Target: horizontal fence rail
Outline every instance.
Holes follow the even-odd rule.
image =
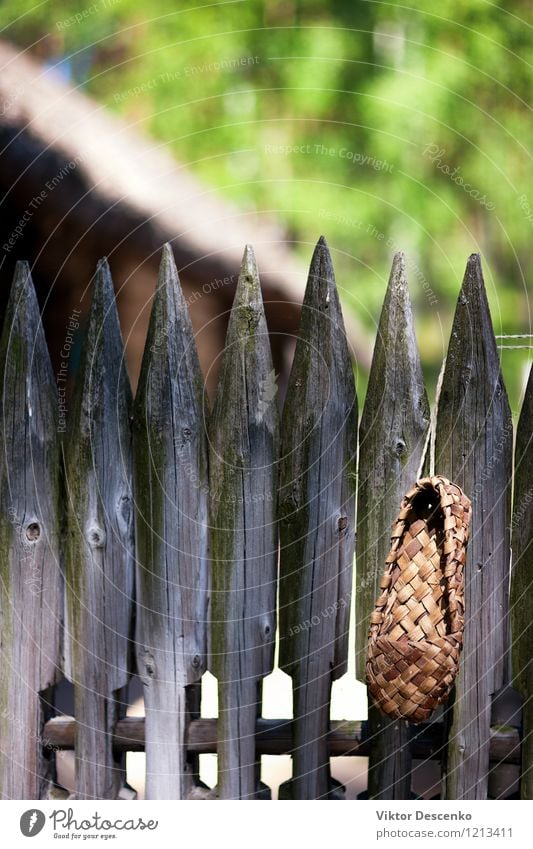
[[[330,757],[368,757],[368,799],[411,798],[415,766],[424,760],[441,764],[441,799],[478,799],[516,795],[532,799],[533,513],[532,462],[533,375],[529,379],[513,446],[513,428],[478,255],[469,258],[458,301],[435,409],[431,416],[416,339],[403,254],[395,254],[380,321],[360,423],[352,364],[329,249],[322,237],[313,254],[285,402],[281,408],[253,249],[246,247],[229,324],[214,407],[209,410],[192,327],[170,246],[164,246],[136,400],[131,399],[112,279],[106,260],[99,263],[93,283],[91,308],[65,436],[58,420],[58,398],[29,267],[18,263],[0,341],[1,412],[0,434],[0,798],[35,799],[57,796],[56,752],[75,750],[76,799],[128,797],[125,753],[146,752],[146,798],[271,798],[270,789],[262,782],[261,755],[292,755],[292,778],[280,787],[280,799],[343,799],[346,789],[331,776]],[[450,701],[422,726],[388,719],[371,704],[365,722],[330,720],[332,684],[347,672],[354,649],[357,679],[364,681],[367,634],[389,548],[391,525],[405,491],[424,473],[444,474],[462,487],[473,503],[472,531],[465,572],[466,630],[459,674]],[[263,719],[263,679],[274,670],[277,644],[280,668],[292,678],[293,717]],[[205,670],[217,677],[218,719],[199,716]],[[129,681],[137,674],[143,684],[145,717],[126,716]],[[503,722],[495,707],[499,693],[512,686],[524,706]],[[61,715],[56,704],[62,678],[74,685],[74,717]],[[212,790],[200,778],[199,757],[217,754],[218,781]],[[349,640],[352,605],[355,613],[355,645]]]
[[[370,756],[374,746],[368,722],[346,721],[330,721],[326,738],[328,757],[353,756]],[[255,726],[256,755],[274,755],[291,754],[293,749],[292,719],[267,719],[257,718]],[[444,727],[441,722],[410,727],[408,738],[413,758],[441,760],[445,743]],[[213,754],[219,751],[220,732],[217,719],[192,719],[188,725],[185,743],[187,751],[202,754]],[[126,717],[116,722],[112,742],[115,752],[135,751],[141,752],[146,750],[145,719],[141,717]],[[54,751],[75,749],[76,729],[76,719],[62,716],[50,719],[44,726],[43,737],[45,748]],[[491,729],[490,748],[490,758],[493,763],[506,763],[519,764],[521,748],[518,730],[510,728],[506,730]]]

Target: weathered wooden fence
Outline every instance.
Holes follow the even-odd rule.
[[[260,755],[292,753],[293,776],[279,791],[282,798],[342,798],[343,788],[330,777],[330,756],[360,755],[369,757],[369,798],[410,798],[414,759],[436,759],[442,764],[442,798],[467,799],[506,795],[510,788],[495,779],[505,764],[516,764],[522,798],[533,798],[533,602],[533,496],[532,469],[533,376],[529,380],[516,434],[513,475],[513,429],[478,256],[470,257],[459,297],[432,425],[415,335],[402,253],[395,256],[381,317],[359,432],[354,378],[329,251],[321,238],[313,255],[294,360],[281,420],[258,274],[252,250],[246,249],[230,320],[214,411],[208,410],[191,324],[170,247],[164,249],[136,400],[131,400],[111,276],[105,260],[98,265],[83,355],[65,439],[57,428],[57,394],[28,265],[18,264],[0,344],[1,409],[0,499],[0,797],[44,799],[55,785],[55,750],[75,747],[77,798],[117,798],[125,781],[125,751],[146,751],[147,798],[270,798],[261,778]],[[357,675],[363,681],[366,635],[389,545],[389,532],[402,496],[422,470],[442,473],[461,485],[473,501],[473,524],[466,571],[466,633],[460,671],[451,702],[424,726],[388,720],[372,706],[366,722],[330,722],[331,686],[347,669],[355,532],[357,527],[355,591]],[[279,664],[293,679],[294,712],[292,719],[262,719],[262,681],[273,669],[276,634],[279,640]],[[496,725],[490,716],[496,693],[512,683],[523,699],[523,711]],[[219,720],[199,718],[201,678],[207,668],[218,678]],[[76,718],[54,715],[54,687],[64,675],[74,686]],[[126,717],[128,679],[136,672],[143,682],[146,718]],[[198,781],[198,754],[218,752],[218,785],[212,793]]]

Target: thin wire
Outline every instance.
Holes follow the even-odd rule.
[[[498,339],[533,339],[533,334],[515,334],[513,335],[504,334],[500,335],[496,335],[495,338]]]
[[[501,334],[494,337],[498,340],[509,340],[507,339],[515,340],[522,339],[529,340],[533,339],[533,334]],[[533,350],[533,345],[506,345],[498,344],[498,348],[501,350]]]

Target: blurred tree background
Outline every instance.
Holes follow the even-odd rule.
[[[378,319],[393,251],[404,249],[423,360],[430,387],[434,385],[446,346],[456,298],[468,254],[481,251],[496,334],[531,333],[527,272],[532,259],[533,189],[529,183],[529,101],[533,85],[531,6],[529,0],[442,2],[421,1],[413,8],[390,2],[342,0],[237,0],[178,8],[166,0],[97,0],[93,2],[5,0],[0,8],[1,35],[33,53],[133,125],[167,145],[179,160],[231,199],[278,217],[295,248],[307,262],[317,236],[324,231],[332,250],[343,301],[372,331]],[[515,414],[530,350],[502,351],[504,373]]]

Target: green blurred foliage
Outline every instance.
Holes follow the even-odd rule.
[[[246,207],[271,211],[285,224],[287,236],[307,261],[317,236],[324,231],[332,249],[344,304],[372,329],[378,319],[393,251],[405,249],[421,350],[429,384],[434,385],[446,345],[456,297],[468,253],[481,251],[496,333],[531,333],[527,275],[532,253],[533,188],[529,182],[528,135],[531,129],[527,104],[533,87],[530,0],[440,2],[421,1],[413,9],[400,4],[346,0],[281,0],[208,3],[177,9],[169,0],[112,0],[35,2],[31,0],[4,0],[0,13],[2,35],[33,51],[137,127],[163,141],[191,170]],[[501,359],[515,413],[530,351],[504,351]]]

